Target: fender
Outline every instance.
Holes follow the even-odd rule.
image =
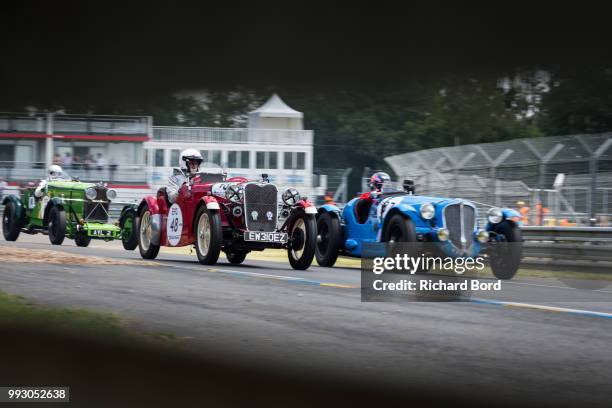
[[[220,207],[218,202],[216,198],[211,196],[204,196],[200,199],[205,203],[207,209],[212,210],[220,210]]]
[[[21,201],[18,196],[12,195],[6,195],[1,204],[6,205],[10,202],[15,210],[15,214],[17,219],[20,220],[21,225],[25,219],[25,211],[23,205]]]
[[[324,204],[319,208],[318,213],[320,214],[325,213],[329,213],[337,215],[339,218],[341,212],[339,208],[335,205],[329,204]]]
[[[140,214],[145,205],[147,206],[152,215],[151,225],[152,231],[151,243],[155,245],[160,245],[161,239],[161,226],[162,216],[157,202],[157,198],[150,196],[145,196],[141,202],[138,206],[137,214],[137,226],[140,222]]]
[[[131,212],[134,213],[135,216],[137,216],[138,212],[137,213],[138,207],[136,204],[128,204],[123,207],[120,214],[119,221],[121,221],[127,214]]]
[[[378,241],[382,243],[382,239],[385,235],[389,220],[396,214],[400,214],[410,219],[415,225],[416,228],[423,222],[420,216],[412,205],[406,204],[399,204],[389,210],[381,221],[382,225],[381,229],[379,226]]]
[[[56,207],[57,207],[63,210],[64,199],[60,197],[54,197],[49,200],[44,210],[43,225],[47,225],[48,220],[48,216],[51,208]]]
[[[306,214],[317,214],[317,210],[315,206],[309,201],[304,199],[300,199],[294,206],[303,209]]]

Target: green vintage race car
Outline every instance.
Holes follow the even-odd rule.
[[[125,248],[129,250],[135,249],[137,245],[133,216],[126,216],[125,211],[121,214],[119,221],[113,224],[109,223],[109,204],[116,196],[115,190],[107,188],[103,183],[96,184],[83,182],[70,178],[49,180],[37,197],[35,193],[36,187],[25,188],[21,197],[12,194],[3,198],[4,210],[2,226],[4,238],[8,241],[16,241],[21,232],[30,234],[41,233],[48,234],[50,242],[55,245],[61,245],[66,237],[74,239],[77,246],[87,247],[92,239],[101,239],[106,241],[121,239]]]

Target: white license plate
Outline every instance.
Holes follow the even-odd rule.
[[[244,240],[247,241],[261,242],[280,243],[286,243],[288,240],[288,234],[283,232],[271,232],[249,231],[244,232]]]

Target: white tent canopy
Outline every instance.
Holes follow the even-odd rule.
[[[295,110],[288,106],[277,94],[273,94],[262,106],[248,113],[248,128],[271,129],[280,129],[303,130],[303,113]]]

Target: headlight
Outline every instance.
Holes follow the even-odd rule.
[[[87,199],[92,200],[96,199],[97,195],[97,192],[95,188],[91,187],[90,187],[85,190],[85,195]]]
[[[477,234],[477,240],[481,243],[485,243],[489,241],[489,232],[484,230],[479,230]]]
[[[496,207],[492,207],[494,208],[489,209],[487,213],[487,217],[489,222],[493,224],[495,224],[500,223],[503,219],[503,214],[501,209]]]
[[[106,192],[106,196],[108,200],[113,200],[117,197],[117,193],[116,190],[112,189],[108,189]]]
[[[230,201],[236,203],[241,202],[243,199],[244,194],[244,190],[242,186],[240,185],[229,185],[226,190],[225,193],[226,198]]]
[[[427,220],[429,220],[433,218],[435,214],[435,207],[430,203],[426,203],[420,206],[420,213],[421,217]]]
[[[447,241],[449,237],[449,232],[447,229],[443,228],[442,228],[437,231],[437,233],[438,239],[441,241]]]
[[[290,205],[295,205],[300,199],[300,195],[298,191],[294,188],[288,188],[282,195],[282,199],[285,204]]]

